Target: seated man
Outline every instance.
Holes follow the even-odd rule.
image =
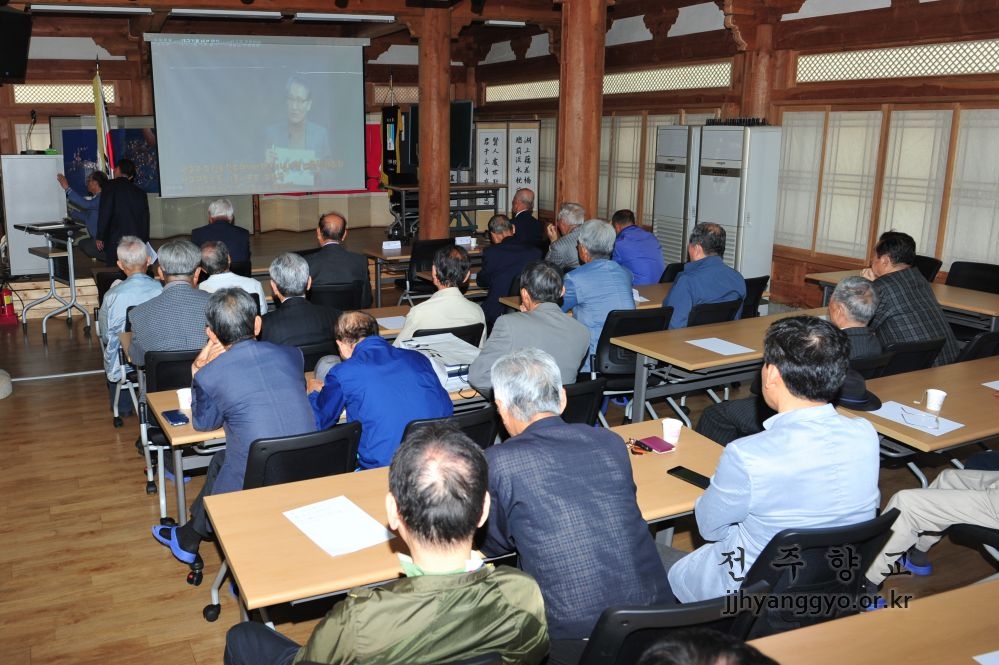
[[[778,413],[764,423],[765,431],[733,442],[724,449],[709,487],[695,503],[695,516],[701,536],[709,542],[669,567],[669,581],[676,598],[685,603],[720,597],[740,587],[740,581],[775,534],[782,530],[795,527],[816,528],[851,525],[873,518],[879,502],[879,449],[877,433],[867,420],[839,415],[832,404],[844,382],[848,367],[849,344],[846,335],[827,322],[814,317],[796,316],[774,322],[765,335],[762,386],[764,400]]]
[[[237,288],[220,289],[210,296],[206,312],[209,339],[192,365],[192,424],[196,430],[211,431],[223,426],[226,436],[226,449],[215,454],[209,466],[203,490],[191,505],[191,520],[181,527],[152,526],[153,538],[169,548],[174,556],[183,563],[191,564],[197,559],[200,542],[210,536],[211,530],[203,502],[205,496],[242,490],[250,445],[257,439],[296,435],[315,431],[315,422],[304,391],[305,384],[302,354],[299,350],[253,340],[261,325],[256,305],[246,292]]]
[[[953,362],[961,349],[941,309],[929,284],[916,267],[912,267],[917,253],[914,239],[907,234],[888,230],[880,236],[870,268],[863,270],[864,277],[873,280],[879,301],[870,325],[884,346],[899,343],[945,339],[944,346],[932,365],[937,366]]]
[[[677,276],[672,287],[663,302],[663,306],[671,306],[674,310],[668,328],[673,329],[686,327],[691,308],[699,304],[724,302],[746,297],[745,281],[740,273],[724,264],[723,257],[726,247],[726,233],[724,227],[710,223],[702,223],[695,226],[689,237],[688,248],[689,261]],[[741,318],[741,309],[735,318]]]
[[[520,274],[527,264],[541,258],[541,251],[535,246],[516,243],[513,239],[514,231],[512,224],[505,215],[494,215],[488,222],[489,233],[492,244],[482,249],[482,267],[477,276],[477,285],[488,289],[487,296],[481,307],[485,315],[487,323],[491,326],[497,318],[504,314],[507,308],[499,302],[500,298],[509,295],[512,283]]]
[[[537,585],[527,574],[510,567],[485,564],[471,552],[475,530],[485,522],[489,510],[488,469],[482,451],[463,433],[446,426],[434,424],[416,429],[401,444],[391,460],[386,508],[389,525],[407,544],[411,557],[399,554],[404,578],[383,586],[354,589],[319,623],[304,648],[258,622],[239,623],[228,632],[224,662],[228,665],[282,665],[304,661],[319,663],[434,663],[496,652],[508,663],[540,663],[549,650],[542,598]]]
[[[114,386],[124,379],[129,369],[120,363],[120,335],[124,330],[128,308],[143,303],[161,293],[163,285],[146,275],[149,263],[145,242],[135,236],[123,236],[117,246],[118,266],[126,275],[126,279],[118,283],[107,292],[99,312],[99,327],[104,349],[104,367],[113,400]],[[123,416],[132,414],[132,404],[127,392],[123,391],[119,397],[119,414]]]
[[[395,347],[400,347],[402,342],[412,338],[415,331],[457,327],[479,323],[485,324],[485,314],[482,308],[475,303],[466,299],[460,289],[468,280],[470,275],[470,262],[468,254],[464,248],[454,245],[448,245],[437,250],[431,272],[433,283],[437,290],[430,298],[414,306],[409,312],[404,325],[393,343]],[[486,337],[484,326],[479,346]]]
[[[578,245],[578,233],[586,217],[585,209],[579,203],[567,202],[562,204],[558,212],[555,223],[546,227],[549,239],[551,243],[545,260],[555,265],[564,272],[577,268],[579,264],[577,245]]]
[[[209,297],[208,293],[195,288],[195,277],[201,258],[199,249],[190,241],[178,239],[168,241],[161,246],[158,253],[157,273],[164,286],[162,293],[131,310],[128,315],[133,333],[129,351],[130,361],[138,365],[143,365],[146,351],[172,351],[195,350],[203,347],[207,341],[205,311]]]
[[[849,356],[850,360],[865,358],[881,354],[882,348],[876,336],[867,325],[877,306],[877,295],[871,282],[863,277],[855,276],[841,281],[831,295],[828,306],[830,322],[845,333],[850,344]],[[764,431],[763,422],[775,414],[762,398],[759,377],[750,388],[753,396],[741,399],[731,400],[708,406],[703,412],[695,430],[723,446],[739,438]]]
[[[899,566],[917,575],[929,575],[933,570],[927,556],[928,550],[939,541],[946,529],[957,523],[971,524],[999,530],[999,471],[944,469],[926,489],[901,490],[891,498],[884,510],[898,508],[900,513],[893,525],[890,537],[866,573],[867,591],[874,594],[887,576],[898,571],[892,566],[902,556]]]
[[[481,393],[487,393],[492,388],[491,371],[493,363],[503,355],[528,346],[539,348],[552,356],[558,365],[563,384],[575,383],[579,369],[588,352],[590,340],[588,329],[578,321],[562,312],[557,303],[565,292],[561,270],[546,261],[538,261],[528,265],[520,275],[520,289],[521,305],[520,312],[505,314],[497,320],[480,354],[469,367],[468,382]]]
[[[236,225],[233,205],[227,198],[221,198],[210,203],[208,207],[208,224],[191,230],[191,240],[200,247],[209,241],[219,241],[224,242],[229,250],[232,261],[238,263],[251,261],[250,234],[248,230]]]
[[[267,303],[265,294],[259,281],[253,278],[241,276],[231,272],[231,260],[227,245],[222,241],[207,241],[201,245],[201,267],[209,275],[208,279],[201,281],[198,286],[200,290],[210,293],[220,289],[234,287],[243,289],[257,301],[260,314],[267,314]]]
[[[574,318],[590,330],[590,345],[583,367],[584,372],[589,369],[589,356],[594,353],[608,313],[612,310],[636,309],[631,286],[633,275],[610,258],[614,246],[615,234],[612,226],[601,220],[593,219],[584,223],[578,235],[578,255],[582,265],[565,276],[565,292],[562,308],[564,312],[572,311]]]
[[[335,336],[342,361],[331,368],[323,381],[312,379],[309,397],[315,415],[316,427],[326,429],[337,423],[346,408],[346,421],[359,421],[363,425],[358,454],[358,467],[363,469],[387,466],[401,439],[406,426],[412,420],[451,416],[454,410],[449,394],[444,390],[429,358],[416,351],[395,348],[379,336],[377,321],[366,312],[353,311],[342,314],[336,324]]]
[[[551,637],[553,663],[574,646],[560,641],[587,638],[604,608],[617,604],[651,604],[669,600],[667,581],[652,538],[638,507],[629,454],[620,437],[610,431],[564,422],[559,416],[566,402],[557,364],[548,353],[528,347],[499,358],[491,369],[496,406],[511,439],[487,449],[491,506],[483,552],[490,556],[517,550],[522,569],[536,579],[541,588]]]
[[[293,346],[316,344],[332,340],[335,323],[340,314],[338,309],[313,304],[306,299],[305,294],[311,285],[308,262],[301,256],[290,251],[280,255],[271,262],[269,269],[271,289],[280,306],[264,316],[260,337],[262,341]]]
[[[348,284],[357,281],[361,282],[361,303],[363,307],[369,307],[372,301],[367,259],[364,255],[349,251],[343,245],[348,235],[347,222],[344,216],[334,212],[327,212],[320,217],[316,233],[320,249],[308,254],[306,258],[310,268],[310,275],[314,285]]]
[[[512,200],[511,211],[513,215],[512,222],[515,228],[514,241],[520,244],[526,244],[541,247],[544,241],[541,223],[533,214],[535,195],[531,189],[521,188],[516,191]]]
[[[633,286],[645,285],[658,283],[665,269],[665,263],[660,244],[655,235],[636,225],[635,215],[631,210],[623,209],[613,213],[612,224],[617,234],[612,258],[633,274]]]

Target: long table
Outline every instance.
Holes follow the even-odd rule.
[[[999,631],[995,630],[996,617],[999,612],[999,581],[989,581],[910,601],[907,609],[888,608],[847,617],[755,640],[751,644],[783,665],[841,665],[845,663],[906,663],[912,665],[935,665],[941,663],[973,663],[972,657],[999,650]]]
[[[999,331],[999,295],[981,291],[932,282],[930,285],[938,303],[943,310],[949,322],[989,331]],[[832,292],[838,283],[848,277],[862,275],[860,270],[819,273],[812,273],[805,276],[806,281],[817,283],[823,290],[823,305],[827,305]]]
[[[355,249],[351,247],[352,251],[359,251],[375,263],[375,273],[374,306],[378,308],[382,307],[382,272],[385,266],[389,264],[401,265],[409,262],[412,250],[412,244],[404,245],[398,249],[384,249],[380,241],[368,243]],[[474,248],[465,247],[471,257],[480,256],[483,248],[481,244]]]
[[[384,499],[388,489],[387,468],[382,468],[306,481],[207,497],[205,503],[219,542],[240,590],[240,599],[248,610],[281,603],[299,601],[340,592],[358,586],[385,582],[399,576],[397,552],[406,550],[399,538],[353,553],[331,558],[282,515],[287,510],[342,495],[347,497],[372,517],[386,525]],[[676,465],[682,465],[707,475],[712,474],[723,448],[689,429],[684,429],[675,452],[663,455],[648,454],[631,457],[639,507],[644,518],[651,523],[689,513],[702,490],[666,474],[666,470]],[[661,435],[659,421],[613,428],[622,438]]]
[[[753,380],[762,363],[764,333],[774,321],[794,315],[825,315],[826,309],[794,311],[715,324],[610,338],[611,343],[637,353],[632,417],[635,422],[642,421],[644,404],[648,396],[665,396],[689,427],[689,420],[672,401],[673,395],[716,387],[721,384]],[[732,355],[725,355],[693,345],[691,341],[715,337],[747,348],[751,351]],[[647,385],[650,373],[653,369],[665,378],[663,385],[648,389]],[[660,363],[665,363],[665,367],[655,367]]]
[[[640,302],[636,302],[636,308],[640,309],[660,307],[667,294],[672,286],[672,283],[658,283],[634,287],[638,294],[647,300]],[[519,296],[504,296],[499,299],[499,302],[508,307],[516,310],[520,308],[521,300]]]

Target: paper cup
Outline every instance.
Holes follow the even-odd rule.
[[[940,411],[947,395],[947,392],[937,389],[927,389],[925,393],[925,400],[924,402],[927,410],[934,411]]]
[[[670,418],[666,418],[662,420],[663,435],[662,437],[667,443],[675,444],[678,442],[683,424],[681,420]]]
[[[192,395],[191,388],[183,388],[176,391],[180,410],[190,410],[192,403]]]

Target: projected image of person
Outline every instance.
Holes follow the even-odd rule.
[[[285,118],[268,126],[265,131],[267,150],[266,161],[274,165],[274,183],[314,186],[323,184],[323,161],[331,158],[329,134],[326,128],[307,119],[313,103],[309,85],[303,77],[292,74],[285,84],[286,114]]]

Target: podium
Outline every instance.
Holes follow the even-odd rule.
[[[72,310],[76,309],[83,313],[86,323],[83,331],[89,334],[91,327],[90,313],[78,303],[75,276],[73,250],[74,236],[80,233],[84,226],[70,221],[61,221],[35,224],[15,224],[14,228],[32,235],[41,235],[45,237],[46,245],[41,247],[29,247],[28,253],[43,259],[47,262],[49,277],[49,291],[41,297],[34,300],[24,306],[21,315],[22,328],[26,331],[27,325],[27,312],[32,308],[51,299],[56,300],[62,305],[46,314],[42,321],[42,332],[43,340],[47,339],[47,323],[50,318],[64,312],[67,314],[67,324],[72,325]],[[56,282],[68,285],[71,298],[67,301],[56,292]],[[56,260],[66,258],[67,270],[65,276],[59,268],[61,263]]]

